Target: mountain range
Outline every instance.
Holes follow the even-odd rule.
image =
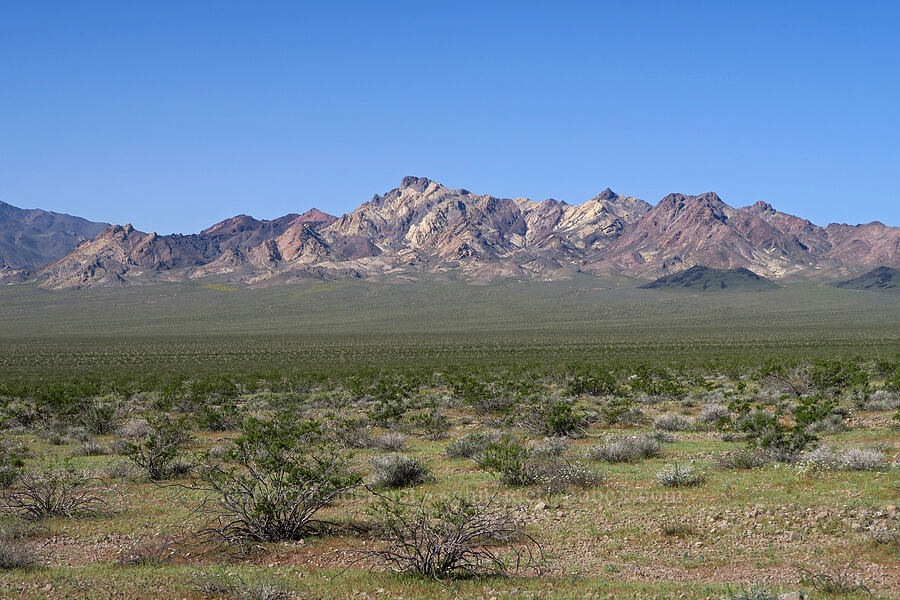
[[[877,222],[858,225],[832,224],[822,228],[803,218],[780,212],[764,202],[734,209],[713,192],[700,195],[668,194],[655,205],[607,189],[583,204],[573,205],[551,199],[538,202],[523,198],[500,198],[447,187],[426,178],[404,177],[399,187],[374,197],[349,214],[336,217],[314,209],[265,221],[241,214],[192,235],[144,233],[127,225],[110,225],[34,209],[25,211],[0,202],[0,281],[34,281],[45,288],[71,288],[206,279],[258,286],[313,279],[372,278],[410,278],[425,274],[463,277],[476,282],[502,278],[535,279],[565,278],[576,272],[626,276],[646,280],[674,275],[698,265],[715,269],[745,269],[772,280],[831,279],[855,275],[879,266],[900,267],[900,229]]]

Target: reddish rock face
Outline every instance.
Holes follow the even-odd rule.
[[[453,190],[426,178],[405,177],[399,186],[338,218],[315,209],[266,221],[243,215],[227,219],[195,235],[162,235],[139,233],[130,226],[111,226],[37,274],[50,287],[104,285],[222,275],[254,282],[294,280],[309,276],[328,278],[370,276],[388,273],[418,274],[452,269],[475,279],[565,277],[578,270],[604,274],[614,273],[650,279],[681,272],[697,265],[720,269],[745,268],[773,280],[838,270],[834,277],[869,266],[900,264],[900,229],[878,223],[819,227],[802,218],[779,212],[763,201],[736,210],[712,192],[700,195],[668,194],[656,206],[606,190],[584,204],[573,205],[551,199],[542,202],[478,195],[464,189]]]

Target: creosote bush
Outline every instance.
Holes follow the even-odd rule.
[[[117,420],[116,418],[119,407],[119,399],[114,396],[106,396],[96,399],[88,404],[81,416],[81,422],[88,431],[95,435],[105,435],[114,431],[117,425]]]
[[[4,488],[13,483],[16,479],[22,470],[25,464],[24,460],[28,452],[26,447],[9,444],[0,441],[0,488]]]
[[[376,528],[388,548],[361,552],[363,558],[371,558],[397,572],[409,573],[441,580],[457,577],[503,576],[527,566],[534,565],[543,560],[543,552],[537,541],[525,532],[517,510],[496,506],[496,494],[486,502],[480,503],[458,495],[446,500],[430,501],[423,499],[414,503],[406,503],[402,498],[379,495],[370,510],[376,522]]]
[[[162,416],[148,420],[149,430],[140,440],[128,442],[124,449],[123,454],[146,473],[150,479],[156,481],[162,480],[185,473],[190,468],[178,460],[179,450],[190,438],[185,419],[175,419],[168,416]]]
[[[74,518],[94,515],[108,506],[105,497],[109,490],[101,485],[102,481],[85,471],[77,471],[65,465],[61,467],[50,466],[38,471],[24,471],[18,475],[11,485],[2,495],[3,508],[7,512],[29,520],[36,520],[48,517],[65,517]]]
[[[586,416],[574,407],[571,401],[563,399],[553,399],[534,402],[523,416],[523,424],[528,428],[536,433],[550,437],[574,437],[583,433],[588,424],[588,420]]]
[[[431,481],[433,477],[429,468],[426,464],[416,457],[399,453],[393,453],[383,456],[377,456],[372,459],[373,474],[370,484],[375,487],[395,489],[419,485]]]
[[[326,434],[320,422],[312,420],[296,420],[290,413],[267,420],[251,417],[243,423],[240,435],[232,443],[225,462],[208,457],[199,470],[195,487],[210,494],[210,501],[204,508],[213,512],[214,518],[200,533],[212,541],[245,549],[253,543],[300,539],[322,522],[316,518],[321,510],[360,482],[360,477],[350,469],[346,456]]]
[[[427,411],[417,415],[413,420],[414,424],[422,429],[429,440],[438,440],[446,438],[451,425],[449,418],[439,408],[432,408]]]

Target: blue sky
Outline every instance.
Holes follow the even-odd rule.
[[[52,2],[5,3],[0,28],[0,200],[22,207],[39,207],[166,233],[195,231],[242,211],[263,219],[315,207],[338,214],[398,185],[403,175],[414,174],[480,193],[582,203],[606,187],[653,202],[669,192],[699,193],[714,190],[735,207],[761,200],[819,223],[881,221],[900,226],[900,2],[346,2],[342,3],[258,2]]]

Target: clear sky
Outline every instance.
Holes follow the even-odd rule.
[[[900,2],[761,2],[488,2],[48,2],[4,2],[0,22],[0,200],[22,207],[39,207],[166,233],[195,231],[242,211],[263,219],[316,207],[339,215],[398,185],[403,175],[419,175],[479,193],[584,202],[606,187],[656,203],[665,193],[715,191],[736,207],[762,200],[817,223],[881,221],[900,226]]]

